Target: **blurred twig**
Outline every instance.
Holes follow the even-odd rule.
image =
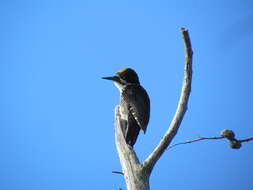
[[[241,148],[241,143],[246,142],[253,140],[253,136],[245,139],[241,139],[239,140],[235,138],[235,134],[232,130],[226,129],[225,129],[220,132],[220,136],[214,137],[200,137],[196,139],[186,141],[177,143],[170,146],[166,149],[169,149],[178,145],[187,144],[204,140],[213,140],[222,139],[226,138],[229,142],[230,147],[234,149],[238,149]]]

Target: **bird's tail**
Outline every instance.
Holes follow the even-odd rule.
[[[134,118],[130,116],[128,119],[127,128],[126,127],[125,137],[126,143],[132,147],[133,147],[136,142],[137,138],[139,134],[140,128]]]

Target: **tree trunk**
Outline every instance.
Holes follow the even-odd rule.
[[[122,168],[124,177],[126,182],[127,190],[149,190],[149,180],[150,172],[144,168],[142,163],[140,163],[134,151],[130,146],[126,144],[123,133],[123,127],[125,127],[120,125],[122,124],[120,121],[121,116],[119,110],[120,105],[115,106],[115,135],[116,145]]]

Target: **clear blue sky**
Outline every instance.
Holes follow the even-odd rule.
[[[108,81],[101,80],[100,77],[112,75],[121,68],[130,67],[137,71],[143,85],[148,91],[151,101],[151,118],[146,135],[141,134],[135,147],[137,153],[141,160],[145,159],[162,137],[175,111],[181,88],[183,74],[184,52],[180,28],[185,27],[189,29],[194,52],[194,69],[192,93],[190,98],[189,107],[178,134],[173,143],[195,138],[199,136],[217,136],[222,129],[227,128],[234,130],[240,139],[253,135],[253,119],[252,115],[253,101],[253,55],[252,51],[253,35],[253,1],[217,0],[208,1],[194,0],[142,0],[138,1],[122,0],[75,0],[69,1],[61,0],[25,0],[21,1],[9,0],[1,0],[0,5],[0,119],[0,190],[60,190],[108,189],[115,190],[121,187],[125,189],[124,181],[122,175],[112,174],[112,170],[121,170],[114,143],[114,107],[119,101],[119,91]],[[150,180],[151,188],[155,190],[161,189],[196,190],[225,190],[252,190],[253,186],[252,154],[253,150],[253,142],[244,144],[240,150],[231,150],[224,141],[206,142],[178,146],[166,152],[156,166]]]

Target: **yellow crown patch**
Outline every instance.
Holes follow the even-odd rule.
[[[119,69],[118,73],[121,73],[127,70],[127,68],[124,68],[120,70]]]

